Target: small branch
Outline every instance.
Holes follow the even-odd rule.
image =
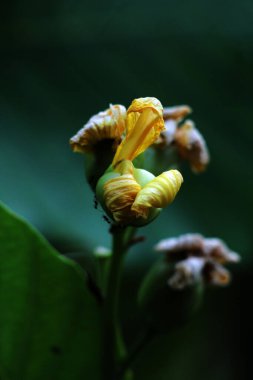
[[[152,328],[149,326],[145,328],[145,329],[138,337],[125,359],[123,360],[117,373],[117,375],[116,380],[120,380],[124,375],[130,368],[144,348],[151,343],[156,335],[156,331]]]
[[[145,241],[146,237],[144,236],[136,236],[138,237],[133,237],[129,242],[129,247],[130,247],[136,244],[141,243],[144,241]]]

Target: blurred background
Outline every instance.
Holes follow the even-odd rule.
[[[165,0],[115,1],[47,1],[15,0],[1,5],[0,115],[1,134],[0,145],[1,200],[32,223],[63,253],[79,251],[84,255],[92,251],[97,244],[109,246],[108,226],[102,218],[102,213],[94,209],[93,196],[83,176],[83,156],[71,153],[68,140],[94,114],[108,107],[108,103],[121,103],[127,107],[135,97],[155,96],[166,106],[189,104],[193,109],[192,118],[206,139],[211,155],[211,163],[204,175],[193,175],[186,164],[183,170],[185,182],[176,201],[153,223],[139,232],[148,237],[144,243],[137,246],[129,254],[123,292],[134,294],[140,277],[157,256],[150,248],[160,239],[188,232],[199,232],[208,237],[216,236],[222,238],[234,250],[241,254],[242,261],[238,268],[232,268],[234,276],[232,285],[226,289],[208,291],[201,312],[191,323],[182,330],[156,340],[140,357],[136,364],[137,379],[181,380],[190,379],[241,379],[250,376],[249,364],[250,356],[248,345],[252,337],[252,315],[250,308],[252,285],[252,238],[251,217],[253,211],[252,140],[253,28],[252,24],[253,4],[250,0],[235,1]],[[134,334],[135,315],[129,312],[134,306],[134,295],[122,304],[126,334]]]

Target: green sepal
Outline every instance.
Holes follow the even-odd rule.
[[[112,179],[120,176],[120,174],[114,171],[110,171],[110,167],[106,170],[105,174],[100,177],[97,183],[96,190],[96,197],[99,202],[109,217],[112,218],[112,214],[111,213],[107,208],[105,204],[104,197],[104,186],[106,182]]]
[[[135,179],[137,182],[141,187],[142,188],[148,183],[156,177],[150,172],[144,169],[134,168],[133,174]]]
[[[161,148],[154,145],[148,149],[134,160],[134,165],[135,165],[153,173],[155,176],[159,175],[163,172],[172,169],[178,169],[180,161],[176,148],[172,146]]]

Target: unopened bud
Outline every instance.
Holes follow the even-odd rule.
[[[161,209],[170,204],[174,199],[183,181],[182,175],[176,170],[167,171],[156,177],[146,170],[135,168],[130,160],[123,160],[115,166],[111,166],[109,170],[102,176],[98,182],[96,189],[97,197],[105,211],[116,224],[125,225],[142,226],[148,224],[160,213]]]

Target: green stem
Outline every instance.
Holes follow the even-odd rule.
[[[134,344],[127,355],[124,357],[119,368],[117,380],[120,380],[129,369],[131,366],[135,361],[141,351],[153,340],[156,335],[156,333],[154,329],[153,329],[149,326],[144,326],[144,328],[139,335],[136,340]]]
[[[129,242],[135,232],[133,228],[114,227],[112,232],[113,238],[113,245],[111,261],[109,271],[104,308],[104,363],[103,374],[104,380],[112,380],[116,379],[116,370],[119,361],[123,359],[126,354],[126,352],[119,324],[118,316],[119,296],[121,277],[124,257],[128,248]]]

